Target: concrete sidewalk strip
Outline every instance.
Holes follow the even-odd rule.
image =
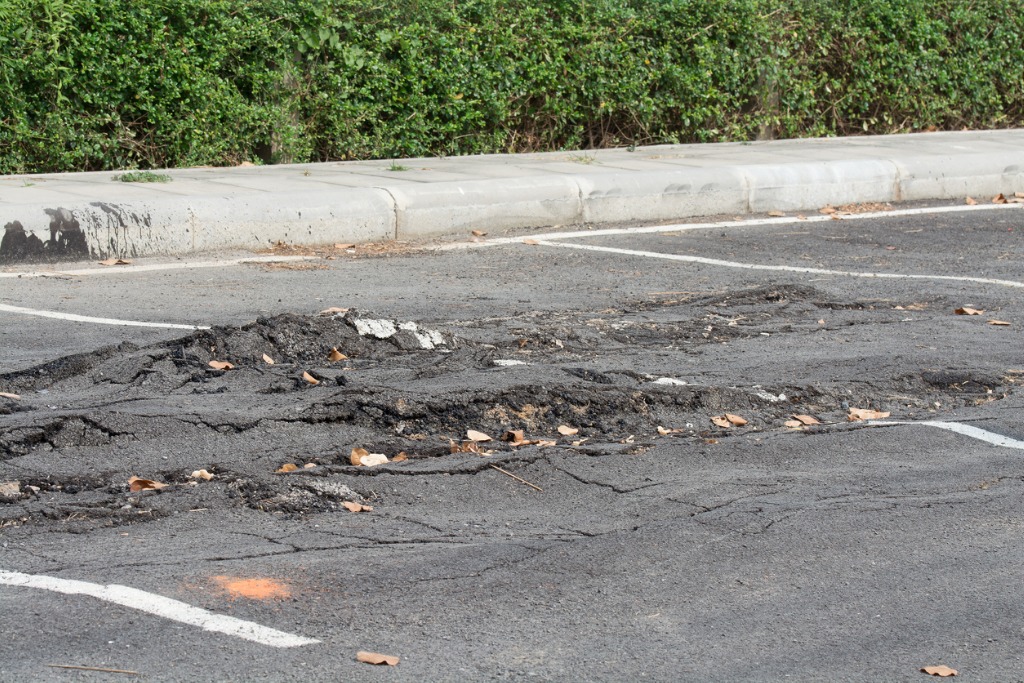
[[[279,241],[308,245],[466,234],[474,228],[491,231],[636,221],[662,221],[700,216],[771,211],[812,211],[826,204],[962,198],[969,195],[986,202],[994,195],[1024,191],[1024,129],[696,145],[665,145],[627,149],[384,161],[337,162],[259,167],[177,169],[165,171],[171,182],[127,183],[114,180],[115,172],[0,177],[0,221],[5,228],[0,245],[0,263],[185,254],[228,248],[263,249]]]

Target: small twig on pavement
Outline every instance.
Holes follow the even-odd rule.
[[[48,667],[57,668],[79,670],[92,671],[110,673],[115,673],[133,675],[143,675],[139,672],[130,670],[124,670],[109,668],[74,665],[51,664],[47,664]]]
[[[512,478],[538,491],[543,492],[543,489],[536,485],[496,465],[492,464],[491,463],[490,467],[498,471],[503,473]]]

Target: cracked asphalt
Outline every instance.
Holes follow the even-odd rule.
[[[555,239],[607,251],[537,244],[410,245],[398,250],[319,250],[307,261],[0,279],[0,302],[33,310],[213,327],[197,331],[111,326],[0,312],[0,390],[21,398],[0,398],[0,485],[0,539],[0,570],[129,586],[322,642],[281,650],[84,597],[0,584],[0,680],[124,680],[124,674],[52,668],[59,664],[130,670],[159,681],[496,680],[579,681],[924,680],[920,667],[946,664],[974,682],[1023,680],[1024,451],[915,422],[958,423],[1021,441],[1024,287],[1020,288],[1024,211],[1006,209],[742,225]],[[270,580],[284,592],[262,600],[224,591],[224,577]],[[400,656],[398,667],[373,667],[354,660],[359,649]],[[372,468],[351,465],[353,447],[398,459]],[[160,490],[130,491],[132,475],[168,484]],[[891,414],[871,422],[848,420],[851,407]],[[741,416],[745,423],[721,428],[711,418]],[[718,260],[680,261],[613,250]],[[855,277],[851,273],[931,276],[940,278]],[[813,424],[793,428],[793,415],[814,417]],[[466,443],[470,428],[494,439]],[[349,513],[345,502],[372,506],[372,511]],[[209,481],[189,477],[200,468],[214,474]]]

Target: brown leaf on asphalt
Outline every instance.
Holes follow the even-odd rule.
[[[853,408],[849,408],[848,421],[853,421],[870,420],[888,418],[891,413],[868,409]]]
[[[360,459],[364,456],[369,455],[369,451],[363,448],[358,447],[351,449],[350,455],[350,461],[351,465],[356,466],[361,466]]]
[[[20,400],[21,396],[17,394],[5,392],[0,392],[0,397],[6,398],[14,400]]]
[[[724,428],[729,428],[732,426],[728,419],[724,416],[711,416],[711,422],[717,426]]]
[[[538,440],[534,443],[539,447],[543,448],[548,447],[552,447],[557,446],[557,442],[553,440],[545,440],[541,439],[543,440]]]
[[[820,424],[820,421],[816,418],[812,416],[808,415],[792,415],[793,419],[798,421],[804,425],[809,425]]]
[[[685,431],[683,429],[675,428],[666,428],[658,424],[657,429],[658,434],[663,436],[681,432]]]
[[[955,309],[954,313],[958,315],[982,315],[985,311],[981,309],[976,309],[969,307],[961,307],[956,309]]]
[[[406,452],[402,451],[395,455],[391,460],[391,462],[402,462],[408,460],[409,458]]]
[[[382,665],[395,666],[400,662],[400,657],[365,651],[359,651],[356,655],[357,661],[375,665]]]
[[[319,315],[324,316],[332,316],[336,314],[349,312],[348,308],[335,307],[331,307],[320,311]]]
[[[769,211],[767,215],[771,217],[783,217],[786,215],[784,212],[776,210],[772,210],[774,211]]]
[[[975,205],[979,202],[973,198],[969,196],[967,196],[965,202],[968,205]]]
[[[135,476],[131,476],[128,481],[130,492],[137,492],[145,490],[160,490],[168,485],[154,480],[140,478]]]
[[[724,428],[728,428],[734,426],[742,426],[748,423],[746,419],[738,415],[726,413],[722,415],[712,417],[711,421],[716,425]]]
[[[836,214],[838,210],[830,205],[827,205],[818,211],[820,214],[829,215]]]
[[[946,677],[950,677],[958,675],[958,671],[942,664],[938,666],[929,666],[921,668],[920,671],[933,676]]]
[[[736,426],[742,426],[747,424],[748,422],[746,419],[738,415],[726,413],[725,416],[729,421],[731,423]]]
[[[335,249],[340,250],[355,249],[356,245],[352,243],[335,243],[334,246]]]
[[[466,436],[470,441],[479,442],[485,442],[490,441],[493,439],[486,434],[475,430],[470,429],[466,431]]]
[[[130,265],[130,261],[118,258],[109,258],[99,262],[99,265],[108,266]]]
[[[262,354],[262,360],[267,364],[272,365],[276,364],[273,358],[266,354]]]
[[[230,370],[235,367],[232,363],[225,361],[219,361],[213,360],[208,363],[209,367],[219,370]]]
[[[351,512],[355,513],[367,511],[372,511],[374,507],[350,501],[345,501],[341,504]]]
[[[350,453],[350,463],[354,466],[360,466],[371,467],[389,462],[386,455],[378,453],[369,453],[366,449],[357,447],[352,449]]]
[[[508,430],[502,435],[501,440],[505,442],[508,442],[512,445],[519,445],[526,441],[524,430]]]
[[[1004,194],[1000,193],[992,198],[992,204],[1006,204],[1008,201]]]
[[[797,420],[788,420],[783,423],[786,427],[794,429],[802,429],[805,425],[801,422]]]
[[[574,428],[567,425],[561,425],[556,429],[561,435],[566,436],[571,436],[576,434],[579,432],[579,428]]]
[[[315,378],[308,372],[304,370],[302,377],[306,382],[312,385],[317,385],[321,382]]]
[[[1013,324],[1009,321],[995,320],[988,320],[988,325],[1001,326],[1010,326]]]
[[[487,232],[480,230],[473,230],[472,229],[471,234],[476,237],[482,237],[487,235]]]
[[[337,362],[342,360],[346,360],[348,357],[344,354],[338,351],[337,347],[332,348],[327,359],[331,362]]]
[[[311,469],[317,467],[316,463],[309,462],[311,463],[306,463],[303,465],[303,469]]]
[[[205,469],[199,469],[201,470],[196,470],[191,473],[189,479],[202,479],[208,481],[213,479],[214,475]]]
[[[279,473],[287,473],[296,471],[300,469],[297,464],[291,463],[286,463],[279,468],[274,472]]]
[[[522,244],[529,245],[539,245],[539,241],[532,239],[524,239],[523,241],[522,239]]]

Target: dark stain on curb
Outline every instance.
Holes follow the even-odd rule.
[[[112,256],[129,257],[137,255],[132,233],[133,229],[140,233],[151,228],[150,216],[126,210],[118,205],[101,202],[93,202],[89,204],[100,211],[73,211],[63,207],[43,209],[50,218],[48,239],[44,239],[34,231],[25,228],[21,221],[15,220],[6,223],[0,245],[0,263],[7,264],[27,262],[47,262],[79,260]],[[84,230],[79,217],[87,224]]]

